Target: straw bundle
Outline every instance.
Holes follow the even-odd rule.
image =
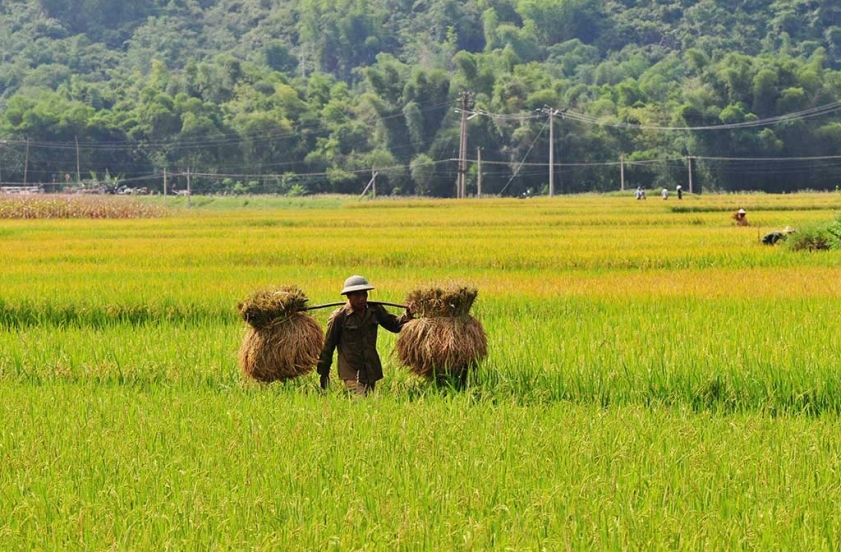
[[[240,315],[250,326],[247,331],[238,355],[240,366],[246,375],[262,382],[290,379],[309,373],[317,363],[324,342],[324,338],[320,325],[303,311],[308,300],[305,294],[299,288],[293,286],[274,289],[260,290],[238,305]]]
[[[406,300],[409,309],[421,317],[410,321],[402,329],[396,342],[399,361],[409,367],[415,374],[429,378],[445,376],[462,376],[487,355],[487,338],[481,323],[468,313],[478,294],[476,288],[464,286],[450,286],[446,288],[430,288],[418,289],[410,293]]]
[[[296,286],[287,286],[278,288],[258,290],[237,306],[243,320],[256,329],[262,329],[291,314],[303,311],[308,301],[306,294]]]
[[[414,313],[426,318],[449,317],[460,317],[469,316],[469,312],[478,294],[478,290],[474,287],[468,286],[451,285],[445,288],[432,287],[416,289],[408,295],[405,302],[409,309]]]

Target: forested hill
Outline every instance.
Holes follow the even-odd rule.
[[[548,181],[549,135],[547,107],[559,110],[553,124],[557,192],[619,189],[621,157],[628,187],[686,185],[689,157],[696,188],[778,190],[836,188],[841,176],[841,82],[841,4],[836,0],[2,0],[0,7],[0,182],[49,182],[54,174],[102,181],[104,177],[160,188],[162,170],[178,175],[190,168],[196,190],[281,193],[360,192],[376,168],[378,192],[454,195],[459,146],[459,93],[472,92],[468,125],[468,192],[476,191],[476,148],[482,148],[483,191],[510,194],[544,190]]]

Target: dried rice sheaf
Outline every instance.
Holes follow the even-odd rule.
[[[397,340],[397,351],[400,362],[410,368],[417,375],[429,378],[450,375],[459,375],[476,366],[487,354],[487,338],[482,324],[468,313],[478,294],[476,288],[452,285],[446,288],[432,288],[418,289],[410,293],[406,301],[412,311],[421,316],[407,323],[402,329]]]
[[[238,306],[241,316],[249,325],[238,355],[239,363],[245,375],[262,382],[270,382],[298,377],[311,372],[318,361],[324,342],[324,335],[318,322],[303,311],[307,301],[306,295],[295,286],[257,291]]]
[[[238,304],[239,313],[243,320],[256,329],[262,329],[292,314],[304,310],[308,301],[306,294],[296,286],[286,286],[282,287],[263,289],[254,292],[245,300]]]
[[[419,288],[411,292],[407,297],[405,301],[411,311],[422,317],[448,317],[467,316],[478,294],[476,287],[452,284],[444,288],[438,287]]]

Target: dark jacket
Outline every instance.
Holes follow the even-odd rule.
[[[357,380],[362,383],[371,384],[383,378],[382,365],[376,348],[378,325],[396,334],[409,319],[406,315],[399,317],[388,313],[382,305],[369,304],[364,314],[355,313],[347,303],[332,313],[327,326],[325,344],[321,354],[317,369],[320,376],[329,375],[334,351],[338,347],[338,372],[341,380]]]

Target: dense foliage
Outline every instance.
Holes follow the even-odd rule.
[[[686,186],[688,155],[697,158],[693,166],[697,188],[782,190],[836,187],[832,159],[783,161],[779,158],[841,156],[841,118],[832,104],[841,100],[841,7],[833,0],[184,0],[7,0],[0,5],[0,141],[0,181],[48,182],[65,175],[161,188],[163,168],[177,175],[171,185],[182,188],[189,167],[194,190],[279,193],[360,192],[376,169],[379,192],[453,195],[459,142],[459,92],[472,91],[474,109],[507,116],[478,115],[469,121],[469,156],[482,147],[484,191],[492,193],[543,189],[548,180],[549,136],[546,116],[534,111],[547,106],[569,111],[554,120],[558,192],[618,189],[622,155],[629,186]],[[735,129],[698,131],[653,129],[725,125],[737,125]],[[750,125],[781,115],[806,112],[777,123]],[[470,163],[468,191],[476,190],[476,164]]]

